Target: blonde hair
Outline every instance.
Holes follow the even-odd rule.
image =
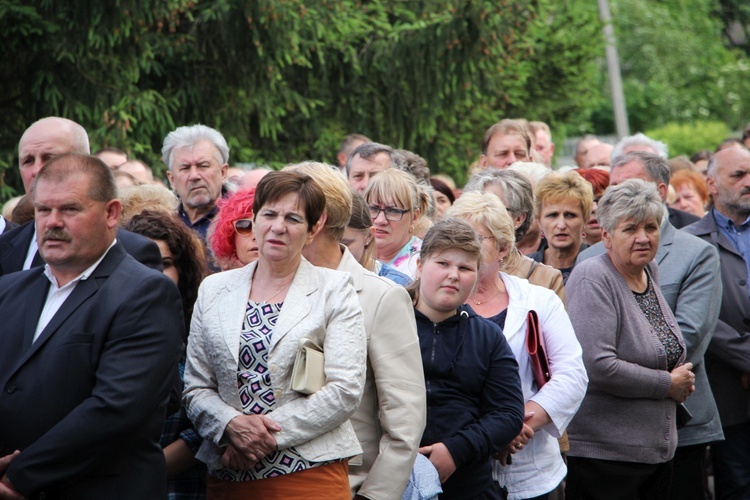
[[[418,208],[421,215],[425,215],[430,201],[430,197],[424,188],[420,186],[412,175],[398,169],[390,168],[379,173],[369,181],[364,197],[367,203],[391,201],[399,207],[410,211],[414,217]]]
[[[487,227],[501,251],[506,251],[506,256],[501,264],[502,270],[515,268],[520,258],[520,253],[513,251],[515,244],[515,230],[513,222],[507,210],[498,197],[491,193],[483,193],[474,191],[463,194],[446,212],[445,216],[465,220],[474,225],[482,224]]]
[[[555,172],[550,173],[541,180],[537,186],[535,191],[536,205],[536,217],[540,219],[542,211],[542,207],[545,202],[550,203],[554,203],[572,199],[579,203],[583,220],[585,222],[589,220],[593,201],[593,190],[592,185],[576,172],[570,171],[565,173]]]
[[[145,210],[160,211],[172,214],[176,214],[179,204],[179,200],[172,191],[159,184],[148,184],[146,185],[130,186],[119,189],[118,197],[122,205],[122,210],[119,222],[121,226],[125,226],[135,215],[139,214]]]
[[[342,239],[350,218],[352,210],[352,201],[351,188],[338,167],[323,163],[310,161],[287,166],[283,170],[306,174],[315,180],[325,194],[325,212],[327,216],[324,228],[332,239],[338,242]]]

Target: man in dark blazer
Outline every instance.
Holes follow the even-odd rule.
[[[84,128],[73,121],[57,117],[46,117],[32,124],[24,133],[19,142],[19,169],[26,194],[30,194],[34,178],[45,163],[56,156],[67,153],[90,154],[88,136]],[[34,236],[34,224],[28,223],[0,235],[0,276],[13,272],[38,266],[44,263],[38,253],[31,255]],[[162,271],[162,266],[160,253],[156,244],[144,237],[120,230],[117,238],[124,246],[125,250],[147,266]]]
[[[3,234],[19,226],[17,224],[10,220],[6,219],[2,216],[0,214],[0,234]]]
[[[179,292],[171,280],[129,257],[116,236],[120,206],[112,173],[98,158],[82,155],[63,155],[48,162],[38,174],[33,189],[36,208],[35,220],[40,251],[47,265],[0,277],[0,316],[3,322],[0,338],[0,434],[0,498],[12,498],[15,493],[34,498],[87,499],[110,498],[166,498],[166,464],[158,440],[165,417],[167,398],[181,351],[183,323]]]
[[[713,208],[698,222],[682,229],[714,245],[719,251],[723,292],[718,324],[706,354],[707,375],[717,403],[726,441],[711,446],[713,451],[716,498],[750,498],[750,392],[747,387],[750,370],[750,299],[748,295],[748,273],[750,254],[750,154],[746,149],[733,148],[717,152],[709,162],[707,172],[707,186],[714,202]]]

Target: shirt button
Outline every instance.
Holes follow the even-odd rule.
[[[745,286],[746,282],[746,280],[742,279],[741,280],[740,278],[739,283],[741,286]]]
[[[275,390],[274,393],[274,395],[276,402],[280,402],[282,397],[282,391],[280,390]]]
[[[278,367],[275,363],[271,363],[269,367],[271,373],[274,374],[278,371]]]
[[[10,385],[12,386],[7,387],[6,392],[9,394],[13,394],[16,390],[16,386],[14,385]]]

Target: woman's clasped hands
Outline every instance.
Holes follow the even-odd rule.
[[[228,443],[222,456],[222,465],[237,470],[249,470],[260,460],[277,449],[276,439],[271,433],[280,431],[281,427],[269,417],[265,415],[240,415],[231,420],[226,428],[225,433]]]

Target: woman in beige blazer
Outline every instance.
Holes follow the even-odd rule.
[[[259,259],[248,266],[208,277],[201,286],[192,321],[186,369],[184,397],[189,416],[205,440],[196,457],[209,464],[208,498],[288,498],[303,495],[307,498],[349,498],[346,459],[362,452],[349,420],[360,401],[364,384],[366,343],[361,310],[349,274],[313,267],[300,254],[324,220],[325,196],[310,176],[288,172],[268,173],[258,186],[253,208]],[[291,390],[291,375],[297,350],[309,338],[324,349],[326,384],[309,396]]]

